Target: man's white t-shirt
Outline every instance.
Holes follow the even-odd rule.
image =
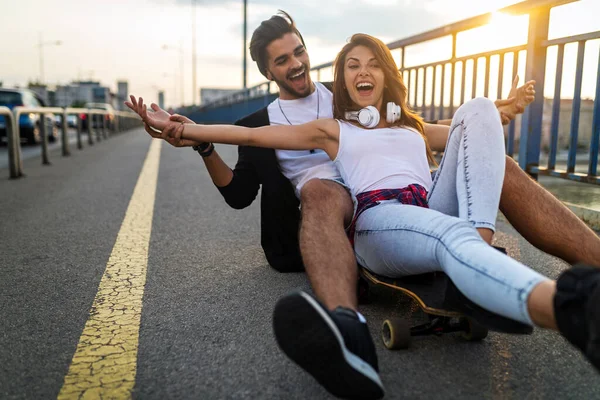
[[[315,91],[307,97],[293,100],[285,100],[275,99],[267,108],[271,125],[298,125],[318,119],[328,119],[333,118],[333,95],[326,87],[319,82],[315,82]],[[328,155],[322,150],[318,149],[312,153],[308,150],[297,151],[289,150],[275,150],[280,169],[284,176],[289,179],[294,186],[298,197],[302,186],[312,178],[327,179],[341,179],[340,174]]]

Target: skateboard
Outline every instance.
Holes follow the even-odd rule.
[[[466,341],[480,341],[486,338],[489,330],[515,334],[531,334],[533,330],[530,326],[521,323],[490,312],[473,303],[460,292],[444,272],[438,272],[399,278],[389,278],[377,275],[361,267],[358,290],[359,302],[364,303],[368,301],[368,285],[381,285],[399,291],[413,300],[429,318],[429,322],[418,325],[413,325],[411,320],[403,318],[389,318],[384,321],[382,327],[382,339],[385,346],[391,350],[409,348],[413,336],[442,335],[448,333],[460,332]]]

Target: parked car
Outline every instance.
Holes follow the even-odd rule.
[[[115,112],[114,108],[110,104],[106,103],[86,103],[83,108],[96,109],[103,110],[108,112],[108,114],[104,115],[104,119],[106,120],[108,130],[112,130],[114,128]],[[92,115],[93,124],[92,125],[93,129],[100,129],[103,127],[103,115]],[[88,118],[87,114],[83,113],[79,115],[82,121],[82,130],[87,130]]]
[[[18,89],[0,88],[0,106],[5,106],[12,110],[16,106],[34,107],[45,107],[43,100],[32,91],[27,89]],[[20,131],[20,139],[25,141],[29,144],[35,144],[39,142],[41,138],[41,119],[40,114],[34,113],[26,113],[20,115],[19,121]],[[45,115],[45,126],[49,141],[55,141],[58,137],[58,129],[54,122],[54,114],[49,113]],[[6,123],[4,116],[0,116],[0,143],[8,142]]]

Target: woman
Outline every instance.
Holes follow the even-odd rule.
[[[456,218],[428,208],[438,190],[431,179],[428,161],[432,161],[421,118],[410,111],[406,103],[406,89],[390,52],[382,42],[368,35],[355,34],[335,60],[334,119],[323,119],[296,126],[273,126],[250,129],[237,126],[180,124],[174,136],[201,142],[214,142],[295,150],[323,149],[335,163],[356,201],[356,211],[352,228],[356,257],[364,267],[378,274],[396,277],[443,270],[465,296],[485,309],[526,324],[558,330],[584,353],[596,367],[600,368],[600,313],[594,306],[600,299],[599,271],[592,269],[572,269],[558,284],[490,247],[502,183],[504,166],[502,162],[489,163],[500,166],[484,177],[488,186],[484,191],[480,185],[473,191],[474,182],[483,174],[470,170],[466,143],[457,151],[455,160],[443,159],[438,176],[443,174],[444,165],[450,164],[462,171],[456,179],[454,191],[460,218]],[[375,129],[364,129],[346,113],[372,105],[383,115]],[[145,123],[160,131],[172,123],[153,118],[141,100],[138,105],[134,103]],[[387,122],[384,111],[391,100],[401,107],[400,119],[391,123]],[[491,146],[503,146],[500,121],[490,124],[501,133],[493,135]],[[462,107],[460,112],[467,113],[470,107],[491,104],[487,99],[476,99]]]

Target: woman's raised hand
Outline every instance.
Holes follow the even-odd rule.
[[[165,128],[169,121],[170,114],[159,107],[155,104],[151,105],[152,112],[148,113],[146,105],[143,103],[143,99],[140,96],[137,102],[135,97],[130,95],[131,102],[125,102],[125,106],[126,105],[140,116],[145,124],[146,124],[151,128],[161,131]],[[160,137],[160,133],[158,136],[152,136],[155,137]]]
[[[175,147],[189,147],[202,144],[199,142],[181,138],[183,129],[182,124],[187,123],[193,124],[194,122],[187,117],[177,114],[171,115],[154,103],[151,106],[152,112],[148,113],[141,97],[137,101],[134,96],[130,96],[131,101],[126,101],[125,105],[142,117],[146,132],[153,138],[163,139]],[[159,124],[164,127],[159,131],[158,128]]]

